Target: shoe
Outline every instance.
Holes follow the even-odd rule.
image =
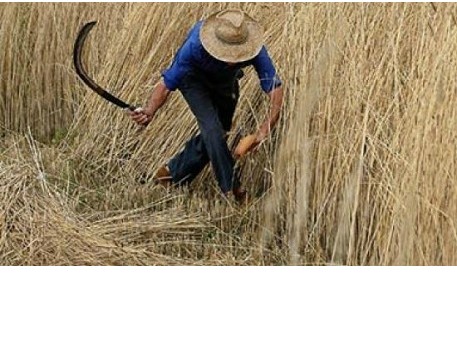
[[[165,165],[159,169],[154,177],[154,182],[168,188],[169,187],[171,187],[172,183],[173,183],[171,174],[168,167]]]
[[[232,191],[232,193],[234,198],[236,202],[240,205],[246,205],[249,203],[249,199],[247,191],[241,188],[237,188]]]

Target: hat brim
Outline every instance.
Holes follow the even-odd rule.
[[[213,14],[204,21],[200,31],[200,38],[203,46],[208,53],[215,58],[221,61],[233,63],[238,63],[248,61],[256,57],[260,52],[264,44],[263,31],[262,26],[256,21],[247,15],[245,15],[245,19],[248,30],[248,37],[246,42],[242,44],[227,44],[218,39],[216,35],[217,18],[217,14]]]

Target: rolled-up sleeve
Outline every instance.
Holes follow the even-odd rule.
[[[264,46],[259,54],[253,61],[253,65],[258,75],[262,89],[265,93],[269,93],[276,88],[280,87],[283,84],[277,74],[275,67],[269,54],[265,46]]]
[[[169,91],[175,91],[179,86],[184,76],[188,73],[191,68],[192,48],[192,44],[188,39],[179,50],[174,59],[170,67],[161,73],[164,80],[165,85]]]

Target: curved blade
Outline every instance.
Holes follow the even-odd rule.
[[[73,59],[76,72],[83,82],[90,88],[105,99],[123,109],[128,109],[134,111],[136,108],[133,106],[128,104],[111,94],[107,91],[101,87],[92,79],[89,76],[83,65],[81,57],[83,47],[86,39],[89,33],[95,25],[97,21],[93,21],[86,24],[82,27],[75,42],[73,54]]]

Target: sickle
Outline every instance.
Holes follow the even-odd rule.
[[[91,89],[106,100],[123,109],[127,109],[132,111],[136,111],[136,107],[124,102],[107,91],[98,85],[94,80],[90,78],[82,63],[81,55],[82,51],[86,38],[96,23],[96,21],[87,23],[83,26],[79,33],[74,46],[73,57],[74,64],[76,72],[83,82]]]

